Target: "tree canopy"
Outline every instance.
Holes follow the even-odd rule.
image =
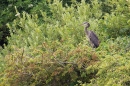
[[[1,12],[0,29],[0,40],[4,40],[7,45],[1,44],[5,47],[0,49],[0,85],[5,86],[68,86],[130,86],[130,57],[130,36],[129,38],[130,30],[130,1],[128,0],[80,0],[32,0],[5,0],[0,3],[2,7],[0,11]],[[100,45],[98,48],[94,49],[91,47],[89,42],[85,35],[83,27],[80,25],[85,21],[90,22],[90,30],[94,31],[98,36],[100,40]],[[5,27],[7,30],[4,29],[4,25]]]

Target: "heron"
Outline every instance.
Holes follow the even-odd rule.
[[[98,38],[96,34],[92,31],[91,31],[87,29],[91,26],[90,25],[88,22],[84,22],[82,25],[84,26],[84,29],[87,36],[92,47],[95,48],[99,47],[99,45],[100,43]]]

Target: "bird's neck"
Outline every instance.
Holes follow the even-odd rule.
[[[89,27],[85,27],[84,30],[85,28],[85,32],[88,36],[88,32],[89,32],[87,28]]]

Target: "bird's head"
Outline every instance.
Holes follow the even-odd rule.
[[[87,28],[91,26],[90,25],[88,22],[84,22],[82,25]]]

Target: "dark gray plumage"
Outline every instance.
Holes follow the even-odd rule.
[[[83,24],[84,26],[85,32],[89,39],[90,43],[93,48],[97,48],[98,47],[100,43],[99,44],[99,40],[97,36],[93,31],[90,31],[86,28],[90,27],[90,24],[88,22],[84,22]]]

